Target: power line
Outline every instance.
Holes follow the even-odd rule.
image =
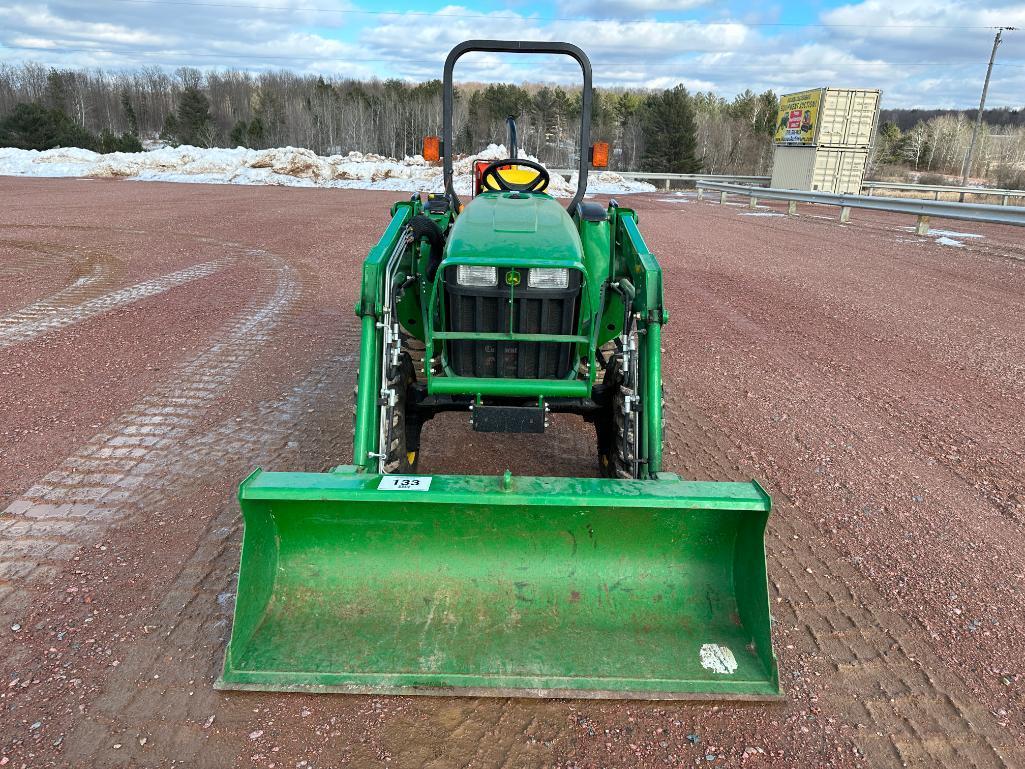
[[[460,19],[466,18],[522,22],[545,21],[613,23],[645,23],[650,22],[699,26],[720,26],[816,28],[921,29],[993,30],[999,27],[995,25],[941,25],[919,24],[840,24],[785,22],[745,22],[733,20],[711,21],[688,19],[657,20],[652,17],[611,17],[603,18],[581,17],[503,15],[474,13],[453,13],[447,14],[423,11],[392,11],[353,9],[340,9],[311,6],[292,8],[254,3],[222,3],[203,0],[108,0],[114,2],[138,5],[160,5],[184,7],[235,8],[247,10],[263,10],[284,13],[312,12],[347,15],[447,18]]]

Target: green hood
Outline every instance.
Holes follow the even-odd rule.
[[[575,224],[562,205],[548,195],[508,193],[483,193],[472,200],[456,218],[447,240],[446,259],[452,254],[452,262],[483,264],[494,262],[499,264],[552,265],[581,268],[583,259],[583,249]]]

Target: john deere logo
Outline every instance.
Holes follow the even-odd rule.
[[[507,285],[512,286],[518,286],[521,281],[521,276],[519,272],[515,270],[508,270],[505,275],[505,281]]]

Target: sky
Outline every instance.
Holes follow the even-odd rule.
[[[692,90],[711,90],[728,98],[747,89],[783,93],[823,86],[883,89],[883,107],[965,108],[977,106],[996,26],[1020,27],[1004,33],[986,106],[1025,108],[1025,1],[977,0],[816,0],[804,3],[793,0],[557,0],[549,4],[532,0],[481,0],[465,5],[405,0],[63,0],[0,0],[0,63],[33,61],[56,67],[128,70],[151,66],[246,69],[254,72],[284,69],[336,77],[426,79],[440,77],[445,55],[454,44],[469,38],[560,40],[579,44],[591,58],[596,86],[663,88],[682,83]],[[524,82],[579,83],[579,69],[568,57],[520,57],[476,53],[459,60],[456,80]]]

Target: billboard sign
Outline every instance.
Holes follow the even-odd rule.
[[[774,138],[775,144],[792,145],[814,145],[822,94],[821,88],[798,93],[785,95],[781,97]]]

